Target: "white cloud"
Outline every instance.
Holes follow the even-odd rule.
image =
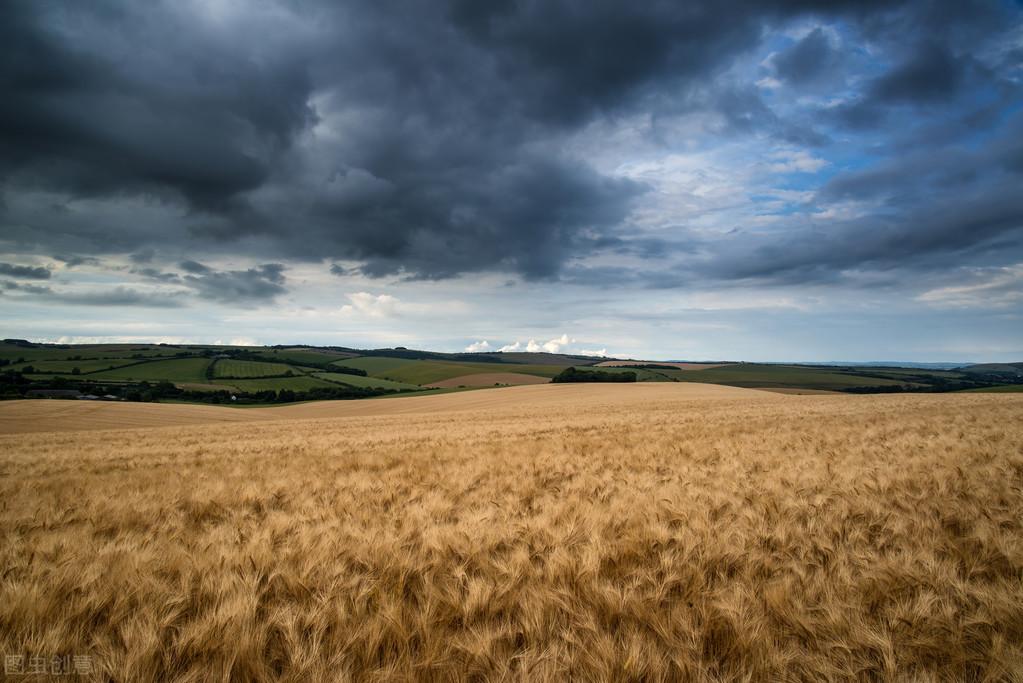
[[[487,340],[482,340],[477,342],[472,343],[465,347],[465,351],[470,353],[490,351],[490,346]]]
[[[575,341],[574,339],[571,341],[565,333],[561,337],[547,341],[543,345],[544,350],[550,353],[557,353],[565,346]]]
[[[345,314],[356,312],[375,318],[388,318],[397,316],[400,312],[400,300],[395,297],[386,294],[374,295],[368,292],[357,292],[346,294],[351,303],[342,306],[341,312]]]
[[[218,338],[212,343],[216,345],[239,346],[259,346],[259,343],[253,337],[237,337],[225,342],[224,340]]]
[[[558,353],[563,351],[569,345],[575,343],[575,339],[571,338],[566,334],[562,334],[560,337],[554,338],[541,343],[532,338],[528,340],[525,344],[519,341],[503,346],[498,349],[499,352],[514,352],[524,350],[531,353],[545,352],[552,353]]]
[[[584,349],[574,352],[578,355],[600,357],[608,357],[607,348],[597,350],[586,350]]]
[[[814,156],[802,150],[795,151],[789,150],[774,153],[769,155],[774,163],[769,165],[770,171],[778,173],[789,173],[794,172],[813,173],[828,165],[829,162],[824,159]]]

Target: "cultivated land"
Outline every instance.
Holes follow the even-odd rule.
[[[435,382],[427,386],[431,387],[446,388],[465,386],[470,387],[483,387],[499,385],[518,385],[541,384],[549,382],[549,377],[542,375],[535,375],[513,372],[489,372],[463,375]]]
[[[147,429],[24,433],[0,435],[0,651],[29,655],[71,652],[93,656],[99,678],[119,680],[427,680],[635,680],[886,680],[1009,681],[1023,678],[1023,398],[1013,394],[795,396],[696,383],[650,382],[627,385],[545,385],[366,401],[333,401],[244,410],[210,406],[40,401],[0,402],[0,432],[126,424]]]
[[[1023,386],[1023,364],[981,364],[950,370],[932,370],[919,368],[818,366],[747,363],[699,363],[617,360],[544,353],[442,353],[401,348],[360,350],[337,347],[262,347],[175,345],[50,345],[8,340],[0,344],[0,398],[21,398],[33,390],[79,390],[83,393],[142,401],[172,400],[210,403],[265,404],[328,399],[352,399],[435,388],[492,387],[496,385],[544,383],[571,367],[587,369],[598,365],[601,372],[633,372],[639,382],[699,382],[751,388],[858,393],[912,392],[947,392],[980,389],[1012,392]]]

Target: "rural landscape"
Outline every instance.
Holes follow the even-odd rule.
[[[489,353],[441,353],[403,348],[361,350],[339,347],[268,347],[122,344],[94,345],[39,344],[9,338],[0,343],[0,399],[45,398],[214,403],[241,406],[323,399],[350,399],[419,392],[431,393],[556,382],[693,382],[798,393],[1001,392],[1023,391],[1023,363],[968,364],[958,367],[902,367],[723,362],[672,362],[521,352]]]
[[[931,370],[585,360],[546,353],[460,357],[398,348],[380,352],[290,347],[60,346],[13,341],[3,347],[6,373],[25,378],[0,406],[0,648],[9,653],[57,653],[94,680],[424,680],[715,680],[1016,680],[1023,669],[1023,395],[1011,392],[1014,366]],[[389,390],[340,400],[292,400],[313,390]],[[277,392],[270,405],[238,405],[234,398]],[[570,368],[606,379],[551,382]],[[78,393],[20,397],[54,384]],[[98,388],[131,396],[103,399],[84,392]],[[203,391],[234,405],[214,405]],[[629,372],[634,381],[605,380]],[[160,397],[143,394],[165,384]]]
[[[0,21],[0,682],[146,683],[1023,683],[1023,4],[1018,0],[699,0],[644,2],[625,0],[1,0]]]

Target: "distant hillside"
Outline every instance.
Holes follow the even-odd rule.
[[[1023,378],[1023,363],[1007,363],[1005,364],[978,364],[966,366],[959,369],[961,372],[976,376],[1000,378]]]
[[[364,349],[336,346],[321,347],[294,345],[260,346],[168,344],[44,344],[9,338],[0,344],[0,398],[79,396],[88,400],[165,401],[244,404],[286,403],[295,401],[374,398],[398,393],[463,390],[509,385],[546,383],[558,375],[569,378],[594,372],[597,364],[601,373],[629,373],[633,382],[693,382],[762,389],[833,391],[848,393],[930,392],[978,390],[1010,391],[1023,384],[1023,363],[975,364],[960,368],[933,368],[916,362],[899,366],[875,364],[792,364],[729,362],[703,363],[638,360],[627,361],[568,354],[518,352],[453,353],[404,348]]]
[[[922,362],[900,361],[873,361],[867,362],[845,361],[824,361],[820,362],[799,362],[794,364],[798,365],[819,366],[865,367],[911,368],[945,370],[950,370],[970,365],[970,362]]]

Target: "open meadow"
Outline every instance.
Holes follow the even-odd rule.
[[[0,402],[0,652],[23,657],[88,656],[95,680],[477,681],[706,681],[828,680],[1023,681],[1023,395],[982,393],[797,396],[694,382],[643,382],[624,386],[550,384],[379,400],[306,403],[244,410],[213,406],[41,400]]]

